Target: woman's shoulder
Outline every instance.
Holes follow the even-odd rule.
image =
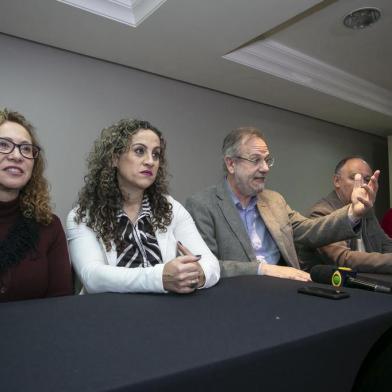
[[[171,196],[169,195],[165,195],[165,196],[168,201],[172,206],[172,210],[174,214],[175,213],[182,210],[182,209],[186,210],[185,209],[182,204],[175,199]]]
[[[50,225],[57,226],[62,226],[60,218],[55,214],[52,214],[52,220],[50,224]]]
[[[85,224],[83,219],[79,222],[77,222],[78,215],[78,206],[76,206],[68,213],[66,221],[66,226],[67,228],[74,227]]]
[[[52,230],[59,227],[62,227],[62,224],[60,219],[56,214],[52,213],[51,215],[50,222],[48,223],[44,223],[38,222],[38,226],[45,229]]]
[[[52,218],[50,223],[48,224],[39,224],[40,230],[45,236],[52,237],[57,237],[59,234],[63,235],[64,233],[64,229],[62,223],[60,219],[56,214],[52,214]]]
[[[190,214],[182,204],[171,196],[170,195],[166,195],[166,197],[168,201],[172,206],[172,221],[171,225],[175,226],[180,222],[188,221],[190,219]]]
[[[70,219],[74,220],[75,216],[76,218],[77,212],[77,207],[75,207],[71,210],[70,211],[67,216],[67,223]]]

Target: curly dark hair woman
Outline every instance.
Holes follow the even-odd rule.
[[[100,138],[96,141],[88,159],[88,173],[85,177],[85,185],[79,194],[77,214],[77,223],[84,219],[88,227],[92,228],[102,240],[107,250],[111,250],[111,240],[117,247],[121,246],[121,234],[117,229],[117,217],[122,208],[123,196],[119,187],[116,170],[115,170],[113,158],[118,157],[123,153],[129,150],[129,141],[135,133],[141,129],[148,129],[152,131],[160,138],[160,153],[159,166],[155,181],[146,191],[149,200],[153,218],[152,224],[154,229],[166,230],[166,226],[170,224],[172,219],[172,206],[164,195],[168,193],[166,177],[167,173],[165,154],[166,143],[162,136],[161,132],[146,121],[130,120],[122,120],[103,130]]]
[[[45,166],[42,149],[39,145],[32,125],[20,113],[5,109],[0,111],[0,288],[0,301],[36,298],[71,294],[72,290],[71,269],[64,232],[58,218],[51,211],[48,184],[43,174]]]
[[[172,291],[182,293],[189,293],[200,287],[208,287],[216,283],[219,278],[219,264],[202,239],[196,228],[192,219],[183,206],[167,194],[166,143],[160,131],[146,120],[123,119],[102,131],[100,136],[96,141],[88,158],[88,172],[85,178],[85,184],[79,194],[77,206],[70,212],[67,222],[67,233],[72,262],[84,287],[83,292],[93,293],[109,291],[120,292],[159,292]],[[199,256],[194,256],[191,252],[198,252]],[[183,255],[177,257],[177,251]]]

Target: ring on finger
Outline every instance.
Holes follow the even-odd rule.
[[[197,280],[191,280],[190,283],[190,288],[195,289],[197,286]]]

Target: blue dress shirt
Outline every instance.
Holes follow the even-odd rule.
[[[254,250],[257,260],[263,263],[276,264],[280,261],[280,252],[275,242],[271,236],[261,216],[257,207],[257,196],[253,196],[247,206],[243,207],[237,197],[232,190],[229,184],[226,182],[227,187],[247,232],[252,246]]]

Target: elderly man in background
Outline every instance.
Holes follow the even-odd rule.
[[[306,281],[310,279],[308,273],[301,271],[294,241],[316,247],[355,236],[360,228],[360,219],[373,205],[378,185],[378,170],[371,178],[369,183],[355,188],[352,195],[352,203],[336,211],[329,216],[316,219],[308,219],[291,209],[284,199],[279,193],[264,189],[267,175],[274,162],[265,138],[261,131],[252,127],[245,127],[234,130],[225,137],[222,150],[226,177],[218,185],[210,187],[188,199],[186,205],[207,245],[220,261],[222,277],[258,274]]]
[[[343,267],[355,268],[358,272],[377,273],[392,273],[392,240],[384,232],[380,226],[373,210],[372,208],[362,217],[362,225],[357,237],[349,240],[337,242],[318,248],[314,247],[300,247],[299,252],[305,270],[309,270],[314,264],[332,264]],[[351,195],[354,187],[370,181],[372,174],[372,170],[367,162],[357,155],[342,159],[336,166],[333,178],[334,191],[319,201],[311,208],[310,217],[319,217],[328,215],[351,202]],[[355,178],[360,175],[357,185]]]

